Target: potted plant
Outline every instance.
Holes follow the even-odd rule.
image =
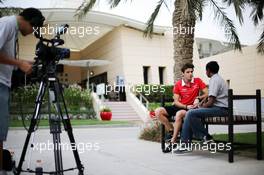
[[[150,108],[149,110],[149,114],[150,118],[153,118],[151,119],[155,118],[155,112],[154,108]]]
[[[112,116],[112,113],[110,108],[108,107],[103,107],[100,111],[100,116],[102,120],[111,120]]]

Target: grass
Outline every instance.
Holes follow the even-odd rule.
[[[251,132],[249,133],[238,133],[234,134],[234,142],[238,143],[255,144],[256,144],[256,134],[255,132]],[[239,154],[247,156],[255,156],[256,154],[256,148],[248,148],[244,150],[240,150],[240,149],[237,151],[235,151]],[[226,134],[217,134],[213,135],[213,137],[215,140],[227,141],[228,139],[228,135]],[[264,132],[262,132],[262,154],[264,158]]]
[[[249,133],[235,133],[234,140],[236,142],[247,143],[252,144],[256,143],[256,134],[255,132],[251,132]],[[215,138],[213,139],[220,140],[226,140],[227,142],[228,138],[228,135],[226,134],[216,134],[212,136]],[[264,146],[263,144],[264,142],[264,137],[262,137],[262,146]],[[262,134],[263,136],[264,132],[262,132]]]
[[[71,123],[74,126],[78,126],[83,125],[81,126],[88,125],[120,125],[124,125],[132,123],[128,121],[105,121],[94,119],[73,119],[72,118]],[[10,127],[23,127],[22,121],[20,120],[11,120],[10,123]],[[40,120],[39,126],[49,126],[49,121],[47,120]],[[30,121],[25,121],[26,126],[29,126]]]

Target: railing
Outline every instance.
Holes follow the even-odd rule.
[[[133,93],[128,91],[126,93],[127,101],[140,117],[144,122],[147,122],[149,119],[149,113],[147,108],[145,107],[148,106],[149,101],[148,103],[148,101],[146,102],[146,106],[144,106],[142,102],[144,99],[144,97],[142,97],[142,101],[140,101],[138,97],[135,97],[137,96]]]
[[[97,94],[91,91],[92,100],[93,104],[94,111],[95,111],[97,119],[98,118],[100,118],[99,114],[100,112],[100,110],[103,105],[100,99]]]
[[[138,92],[140,102],[148,109],[149,105],[149,101],[147,99],[143,94],[139,93]]]

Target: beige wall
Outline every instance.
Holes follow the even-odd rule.
[[[68,84],[80,83],[82,79],[81,75],[82,71],[83,70],[77,67],[68,66],[64,66],[64,72],[61,74],[59,74],[59,78],[61,82]],[[73,60],[79,60],[81,57],[81,53],[78,51],[71,51],[70,59]]]
[[[94,73],[94,76],[98,75],[102,73],[107,72],[107,78],[109,82],[115,82],[116,75],[120,75],[124,76],[124,68],[123,70],[122,52],[121,32],[121,28],[119,27],[118,27],[90,45],[81,52],[81,58],[84,59],[100,59],[107,60],[111,62],[109,65],[91,68],[91,69]],[[86,77],[86,71],[83,71],[82,75],[84,80]]]
[[[159,84],[159,69],[158,71],[159,66],[165,67],[164,78],[165,78],[164,83],[167,84],[173,84],[173,50],[172,35],[166,34],[164,36],[160,35],[155,35],[151,38],[147,38],[143,37],[143,32],[137,30],[125,27],[122,27],[121,29],[122,34],[123,54],[123,62],[127,84],[143,84],[143,66],[150,66],[149,73],[149,84]]]
[[[103,37],[92,44],[81,52],[81,58],[100,59],[105,59],[111,62],[109,66],[103,66],[90,69],[95,72],[94,76],[95,76],[104,72],[107,72],[108,80],[112,85],[116,80],[116,75],[124,76],[126,84],[143,84],[143,66],[150,66],[149,79],[149,83],[155,84],[159,84],[159,80],[158,67],[161,66],[165,67],[165,83],[170,84],[173,82],[172,67],[173,62],[172,53],[173,53],[172,46],[172,38],[168,35],[162,36],[154,35],[152,39],[144,38],[142,31],[120,26],[107,34]]]
[[[20,34],[18,38],[19,44],[19,58],[25,60],[32,60],[30,61],[34,60],[35,54],[36,45],[38,41],[33,35],[30,35],[25,37],[21,35]]]
[[[197,69],[198,67],[197,75],[201,77],[208,83],[208,79],[205,74],[205,65],[210,61],[216,61],[220,64],[220,69],[219,74],[226,80],[230,80],[230,86],[234,91],[235,94],[254,94],[256,89],[261,89],[264,95],[264,77],[263,79],[264,71],[264,56],[256,53],[256,46],[250,46],[248,47],[244,47],[242,53],[238,51],[231,51],[221,54],[210,57],[204,58],[199,60],[199,56],[198,58],[196,53],[194,56],[194,63]]]

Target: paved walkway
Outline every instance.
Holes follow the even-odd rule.
[[[196,151],[188,155],[164,154],[161,151],[159,142],[157,143],[140,140],[138,138],[140,127],[120,127],[118,128],[75,128],[74,133],[76,140],[79,144],[79,152],[83,151],[83,147],[82,143],[88,145],[85,152],[81,153],[80,154],[82,162],[85,168],[85,175],[163,175],[182,174],[187,175],[191,174],[202,175],[223,174],[228,175],[232,175],[236,174],[241,175],[246,175],[250,174],[255,175],[263,175],[264,169],[264,161],[258,161],[254,158],[235,156],[235,162],[231,164],[227,162],[227,154],[219,153],[213,154],[206,151]],[[10,130],[5,146],[14,150],[16,154],[16,160],[19,159],[24,141],[26,132],[23,130]],[[53,153],[52,151],[44,151],[40,153],[40,145],[35,147],[35,150],[32,157],[32,167],[34,167],[37,159],[42,159],[44,170],[51,170],[54,168]],[[39,144],[44,143],[48,144],[48,139],[51,143],[52,140],[48,129],[41,129],[36,132],[35,142]],[[71,151],[64,151],[63,154],[64,168],[69,168],[74,166],[74,160]],[[62,143],[68,143],[68,139],[64,133],[62,137]],[[76,171],[65,173],[65,175],[77,175]],[[214,132],[223,132],[224,128],[216,128]],[[252,128],[248,127],[241,130],[244,131],[251,130]],[[24,168],[27,168],[27,162],[24,162]]]

